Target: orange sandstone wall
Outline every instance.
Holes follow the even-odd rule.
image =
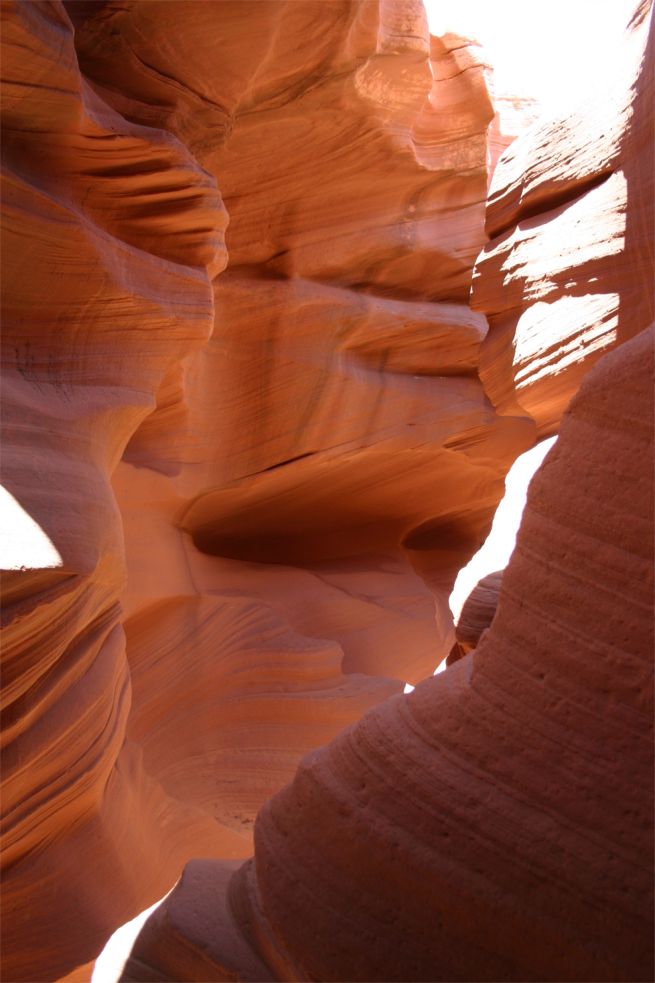
[[[472,311],[468,297],[475,258],[484,247],[489,123],[494,113],[475,45],[454,35],[430,39],[421,5],[414,0],[266,2],[46,1],[3,7],[4,484],[9,520],[3,582],[3,977],[10,980],[54,979],[95,956],[112,930],[169,889],[190,857],[243,859],[251,854],[254,815],[293,776],[301,757],[437,666],[454,641],[447,597],[456,573],[485,535],[511,460],[551,427],[598,348],[590,345],[575,372],[544,388],[528,344],[529,378],[518,399],[504,321],[505,303],[521,311],[544,278],[532,273],[513,282],[495,239],[479,259]],[[636,18],[619,101],[607,110],[629,205],[614,201],[593,256],[621,256],[619,216],[624,214],[625,289],[605,284],[638,311],[624,338],[645,326],[649,301],[635,274],[649,268],[643,250],[647,84],[639,73],[646,9]],[[220,948],[237,938],[233,964],[246,974],[306,972],[318,978],[374,978],[381,962],[351,963],[347,936],[331,956],[300,941],[266,878],[263,904],[282,946],[217,932]],[[512,147],[497,170],[488,215],[488,233],[498,237],[532,206],[531,190],[515,191],[534,171],[536,186],[549,161],[512,164]],[[209,891],[225,924],[252,918],[241,906],[260,903],[236,886],[226,909],[225,876],[210,865]],[[310,890],[311,845],[299,842],[294,889]],[[409,765],[382,741],[381,788]],[[342,904],[344,854],[336,826],[333,889]],[[295,796],[307,770],[266,810],[259,829]],[[378,901],[407,887],[393,863]],[[378,824],[348,812],[367,841]],[[587,194],[619,188],[617,163],[608,178]],[[625,943],[641,959],[639,925]],[[416,973],[430,961],[429,947],[415,954]],[[471,939],[463,901],[458,935]],[[567,259],[567,277],[578,268],[582,248]],[[502,965],[527,966],[512,950]],[[378,932],[376,899],[367,915]],[[407,713],[394,700],[383,713]],[[457,665],[445,677],[464,679]]]
[[[5,554],[3,645],[3,976],[12,980],[53,979],[95,955],[112,929],[170,889],[188,857],[247,857],[256,810],[292,776],[301,755],[326,741],[370,707],[430,673],[450,648],[453,631],[445,600],[454,575],[484,535],[511,459],[534,440],[531,420],[499,417],[476,376],[486,319],[467,305],[473,263],[484,241],[487,129],[493,111],[474,46],[459,38],[429,39],[420,3],[280,2],[61,3],[44,1],[3,7],[4,463],[9,548]]]
[[[559,160],[569,176],[568,193],[549,211],[524,212],[506,239],[491,243],[479,261],[474,297],[534,317],[534,307],[563,300],[552,319],[561,336],[545,354],[495,323],[483,349],[482,374],[502,411],[522,415],[526,403],[543,433],[552,431],[578,382],[605,350],[622,345],[595,367],[563,419],[560,438],[531,489],[516,551],[504,577],[497,616],[476,650],[440,675],[374,709],[325,748],[304,758],[292,783],[263,807],[256,824],[254,859],[240,869],[198,860],[188,865],[176,892],[152,916],[137,940],[122,979],[135,981],[154,971],[158,979],[487,980],[651,980],[653,976],[653,439],[655,360],[652,314],[652,125],[652,42],[647,35],[649,8],[643,4],[633,21],[620,104],[626,111],[612,122],[623,166],[581,189],[570,176],[598,167],[599,146],[581,144],[569,161],[560,142]],[[502,159],[495,180],[534,145],[535,131]],[[607,208],[584,222],[576,210],[591,207],[587,195],[603,187]],[[523,345],[526,381],[520,388],[506,362]],[[580,301],[581,323],[565,319],[563,305]],[[573,122],[552,124],[547,147]],[[604,315],[600,303],[614,304],[613,324]],[[625,198],[614,194],[625,181]]]
[[[496,618],[475,651],[407,695],[390,698],[323,748],[304,758],[292,783],[267,803],[256,821],[254,858],[238,870],[209,860],[189,863],[181,882],[140,932],[121,980],[197,980],[526,981],[650,981],[653,977],[653,558],[655,333],[652,327],[607,356],[590,374],[563,419],[560,438],[532,483],[517,546],[504,576]]]

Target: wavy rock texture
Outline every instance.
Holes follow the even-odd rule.
[[[649,10],[643,5],[633,20],[632,45],[602,139],[573,141],[568,158],[560,141],[562,121],[515,145],[498,167],[500,178],[540,138],[546,160],[515,171],[524,193],[504,212],[491,192],[490,230],[499,234],[479,260],[475,302],[491,313],[492,332],[483,345],[483,374],[501,410],[522,416],[528,408],[543,432],[551,432],[580,379],[604,350],[637,334],[595,368],[563,421],[560,439],[533,484],[515,555],[504,576],[496,618],[475,651],[410,695],[387,700],[322,750],[305,757],[292,784],[262,807],[255,830],[255,858],[239,870],[202,860],[189,864],[178,887],[145,924],[122,979],[527,980],[651,980],[653,976],[653,704],[653,329],[642,331],[650,316],[652,257],[647,230],[651,184],[652,54],[644,42]],[[537,322],[544,296],[556,309],[562,350],[553,341],[554,365],[538,360],[518,333],[512,348],[499,317],[507,312]],[[510,360],[526,350],[526,380],[518,403]],[[602,181],[585,181],[611,143],[614,164]],[[607,303],[615,306],[616,337],[607,333]],[[442,525],[437,538],[444,548],[450,531]],[[556,145],[558,173],[548,156]]]
[[[264,806],[256,822],[254,859],[235,873],[221,865],[196,861],[140,934],[122,979],[301,980],[651,980],[653,976],[653,664],[653,452],[654,334],[652,329],[620,347],[592,371],[563,421],[559,440],[532,484],[515,553],[504,575],[497,616],[476,650],[440,675],[421,683],[412,694],[389,699],[323,749],[305,757],[292,783]]]
[[[2,877],[3,975],[5,979],[45,979],[91,956],[118,914],[169,886],[166,868],[185,859],[180,838],[197,836],[209,848],[212,831],[206,818],[180,802],[174,805],[143,769],[141,752],[124,741],[131,696],[119,601],[124,582],[123,525],[108,481],[132,433],[155,406],[155,393],[171,364],[208,339],[212,324],[211,274],[225,266],[225,211],[214,183],[172,134],[128,123],[97,98],[79,74],[70,23],[61,5],[29,3],[3,9],[3,297],[3,476],[9,548],[4,552],[2,775],[3,839]],[[156,830],[169,827],[165,839]]]
[[[4,485],[9,518],[3,641],[3,977],[12,980],[52,979],[93,958],[112,929],[167,891],[190,856],[244,858],[252,852],[251,825],[261,803],[292,777],[299,758],[393,693],[429,674],[452,646],[452,624],[445,602],[456,573],[486,534],[510,461],[535,440],[532,420],[496,414],[476,375],[487,320],[467,306],[473,261],[484,242],[487,130],[493,111],[474,45],[456,36],[429,39],[422,7],[416,2],[44,2],[3,7],[5,314],[3,335]]]
[[[491,328],[483,344],[479,373],[495,406],[503,413],[530,414],[538,424],[540,437],[556,432],[559,418],[588,368],[605,352],[646,328],[655,318],[653,278],[654,176],[652,149],[655,139],[652,108],[654,97],[651,2],[641,2],[606,80],[598,79],[597,93],[570,115],[540,124],[506,150],[495,172],[489,198],[486,227],[491,240],[476,263],[471,305],[486,314]]]
[[[470,593],[463,606],[455,628],[455,643],[448,657],[447,664],[449,665],[461,658],[477,646],[484,631],[491,625],[496,611],[503,574],[503,570],[492,573],[482,578]]]

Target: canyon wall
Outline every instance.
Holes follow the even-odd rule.
[[[491,980],[650,980],[653,976],[653,435],[655,375],[653,312],[653,63],[648,4],[638,9],[613,100],[605,101],[605,126],[585,107],[574,117],[534,129],[502,158],[491,191],[487,223],[493,238],[478,261],[472,299],[490,315],[490,330],[482,350],[481,375],[503,412],[520,415],[529,409],[542,433],[552,432],[580,379],[607,349],[622,346],[594,368],[563,420],[559,439],[532,485],[514,556],[503,578],[496,618],[474,651],[409,695],[389,699],[329,745],[304,759],[291,785],[264,806],[256,823],[254,859],[238,870],[199,861],[190,864],[172,896],[153,914],[138,938],[121,979],[136,980],[152,970],[158,979]],[[598,141],[570,141],[587,123],[598,130]],[[190,913],[201,908],[212,925],[192,921]]]
[[[296,921],[259,873],[287,861],[269,859],[272,815],[289,815],[298,850],[285,891],[302,910],[324,891],[312,836],[304,843],[308,765],[259,820],[256,860],[227,886],[235,861],[251,856],[256,813],[294,774],[301,758],[403,688],[430,675],[455,641],[446,599],[458,571],[485,537],[510,463],[542,433],[550,433],[595,357],[642,330],[651,318],[648,157],[652,77],[642,62],[649,5],[640,7],[594,142],[578,133],[583,117],[534,130],[506,151],[496,171],[485,220],[491,102],[476,44],[454,35],[430,39],[422,6],[413,0],[266,2],[43,2],[3,7],[4,498],[7,527],[3,583],[3,977],[10,980],[54,979],[95,956],[113,929],[171,889],[187,859],[205,857],[181,882],[211,895],[204,914],[215,946],[210,958],[185,941],[189,907],[176,901],[182,949],[161,972],[242,973],[244,978],[376,978],[395,933],[385,929],[373,962],[352,963],[347,932],[332,956],[293,939]],[[361,931],[377,931],[389,891],[408,902],[399,860],[376,867],[391,822],[375,816],[385,788],[405,768],[403,742],[392,748],[396,716],[433,704],[428,683],[408,703],[398,696],[349,735],[388,725],[373,804],[351,803],[328,838],[335,850],[332,891],[346,915],[365,881],[344,888],[345,836],[366,839],[361,862],[387,880]],[[441,973],[528,969],[505,932],[506,956],[476,963],[472,912],[453,904],[470,962],[443,958]],[[383,978],[425,978],[431,946],[409,957],[403,942]],[[316,760],[339,782],[356,773],[347,735]],[[469,656],[447,672],[440,687],[468,688]],[[463,797],[458,829],[475,829],[475,796]],[[145,962],[161,960],[160,937],[153,925]],[[417,830],[402,835],[417,858],[425,858]],[[605,952],[580,965],[602,973],[610,963]],[[627,943],[644,959],[639,918]],[[639,881],[625,905],[630,914],[644,893]],[[421,907],[422,887],[397,924]],[[525,821],[546,822],[533,801]],[[552,615],[560,636],[576,627]],[[427,907],[409,937],[419,940]],[[276,943],[262,940],[273,918]]]
[[[534,424],[497,415],[476,375],[486,320],[467,306],[472,265],[484,241],[486,129],[493,112],[475,45],[460,38],[429,39],[420,3],[282,2],[276,3],[21,3],[4,5],[4,480],[9,549],[5,554],[3,657],[3,975],[8,979],[52,978],[93,957],[115,926],[168,891],[189,857],[247,857],[258,807],[291,778],[301,757],[380,701],[431,673],[453,642],[446,595],[459,568],[484,537],[510,460],[534,440]]]
[[[302,762],[292,783],[264,806],[255,825],[255,857],[236,872],[216,862],[194,861],[169,899],[151,917],[136,942],[121,980],[454,980],[651,981],[653,972],[653,501],[654,328],[650,328],[609,355],[592,371],[562,422],[560,438],[533,481],[515,551],[504,576],[497,616],[476,650],[405,696],[394,696]]]
[[[655,317],[653,278],[653,199],[655,192],[653,101],[654,97],[651,3],[640,2],[604,76],[595,80],[594,91],[572,114],[539,123],[507,149],[495,173],[487,207],[486,230],[491,239],[476,263],[471,302],[474,309],[485,312],[490,323],[480,359],[480,377],[495,406],[503,413],[533,416],[541,437],[556,432],[560,416],[589,368],[605,353],[650,325]]]

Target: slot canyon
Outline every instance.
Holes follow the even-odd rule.
[[[602,66],[553,111],[496,85],[493,61],[466,26],[431,34],[422,0],[6,0],[2,5],[2,748],[1,975],[6,983],[339,981],[612,981],[653,983],[653,772],[655,305],[655,91],[651,0],[634,0]],[[476,574],[453,615],[452,587],[489,535],[511,466],[527,452],[540,455],[511,557]]]

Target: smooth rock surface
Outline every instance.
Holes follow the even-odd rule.
[[[639,8],[611,98],[594,114],[536,130],[500,162],[484,229],[488,166],[499,146],[487,73],[474,42],[455,34],[430,39],[419,0],[41,2],[3,6],[3,503],[8,549],[3,553],[2,976],[14,982],[79,977],[113,930],[171,890],[187,860],[199,857],[145,927],[129,971],[135,979],[226,978],[403,979],[647,979],[648,692],[640,659],[647,646],[649,488],[646,422],[652,419],[649,343],[643,334],[618,352],[569,417],[570,442],[550,459],[492,630],[475,653],[404,700],[393,695],[430,675],[455,639],[447,601],[455,576],[485,537],[512,459],[557,424],[561,410],[598,354],[641,331],[652,316],[651,68],[643,59],[649,5]],[[256,860],[232,877],[234,863],[251,855],[257,810]],[[473,303],[469,304],[473,264],[481,249]]]
[[[325,748],[305,757],[292,784],[267,803],[256,820],[255,858],[230,877],[220,864],[191,870],[136,943],[122,979],[517,980],[650,981],[653,976],[653,459],[654,332],[652,328],[610,354],[592,371],[562,422],[561,436],[531,486],[516,550],[504,576],[496,619],[475,651],[441,674],[374,709]],[[213,903],[216,917],[205,933],[186,923],[190,910],[221,884],[223,893]],[[194,968],[201,955],[209,964],[202,976]],[[267,973],[252,970],[255,959],[265,962]]]
[[[131,692],[119,601],[125,578],[122,521],[108,481],[132,433],[155,407],[155,393],[170,364],[208,339],[212,323],[211,276],[225,265],[224,231],[227,216],[215,184],[172,133],[128,123],[96,97],[79,73],[70,23],[62,5],[29,3],[3,8],[3,481],[12,548],[3,555],[2,722],[2,976],[8,980],[49,979],[95,956],[104,936],[127,913],[170,887],[171,870],[186,859],[181,844],[187,835],[210,850],[213,831],[205,816],[181,802],[174,806],[159,784],[144,772],[140,750],[125,742]]]
[[[430,674],[452,645],[453,627],[446,601],[456,573],[485,537],[509,464],[535,437],[531,419],[498,416],[476,374],[487,319],[467,304],[473,263],[483,244],[489,122],[494,112],[475,44],[454,35],[430,39],[419,2],[53,2],[3,7],[4,485],[9,547],[4,555],[2,976],[13,981],[63,977],[94,958],[112,930],[169,891],[190,857],[243,859],[252,852],[251,826],[261,803],[293,777],[298,760],[382,700]]]

